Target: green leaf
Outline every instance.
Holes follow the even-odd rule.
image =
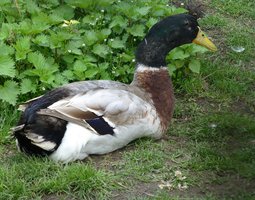
[[[85,73],[86,78],[93,79],[91,78],[95,78],[93,77],[98,74],[99,70],[98,68],[94,68],[92,69],[86,70]]]
[[[118,16],[114,16],[111,23],[110,23],[109,27],[112,28],[116,26],[119,26],[123,28],[127,27],[128,23],[127,19],[125,19],[121,16],[117,15]]]
[[[100,30],[98,33],[97,31],[97,36],[100,41],[102,41],[108,37],[111,33],[111,29],[104,29]]]
[[[144,36],[145,27],[144,25],[136,24],[134,25],[130,28],[127,29],[128,32],[134,36],[140,36],[140,37]]]
[[[15,69],[14,64],[15,64],[13,60],[8,56],[4,55],[1,55],[0,58],[0,75],[5,76],[14,77],[16,72]]]
[[[93,31],[87,31],[85,32],[84,41],[86,45],[90,46],[94,44],[98,41],[98,38],[96,32],[92,30]]]
[[[16,49],[16,60],[21,60],[26,58],[26,54],[31,51],[30,48],[30,37],[22,37],[24,38],[20,38],[19,41],[18,39],[15,45],[14,44],[14,48]]]
[[[38,52],[28,53],[28,61],[34,65],[35,69],[30,70],[29,73],[30,75],[34,75],[39,76],[40,80],[41,81],[48,84],[52,85],[54,80],[54,74],[57,70],[58,71],[59,66],[55,63],[53,58],[49,57],[46,60],[45,57],[40,53]]]
[[[74,79],[74,75],[72,71],[70,70],[66,70],[62,72],[62,75],[68,80],[73,80]]]
[[[13,81],[8,80],[6,81],[5,82],[3,86],[0,86],[0,99],[9,103],[13,105],[17,104],[16,103],[18,94],[20,93],[19,88],[17,83]]]
[[[151,27],[159,21],[155,18],[148,18],[150,19],[146,22],[146,26],[150,28]]]
[[[143,7],[137,8],[135,9],[137,13],[138,13],[142,16],[147,15],[149,11],[151,8],[152,7],[150,7],[146,6],[148,7]]]
[[[50,42],[49,41],[49,36],[43,35],[38,35],[34,40],[33,38],[33,42],[38,45],[46,47],[49,47]]]
[[[7,45],[2,42],[0,44],[0,50],[1,48],[0,55],[6,55],[4,56],[8,55],[12,55],[14,52],[14,48],[12,48],[12,47]]]
[[[35,68],[39,69],[43,69],[48,67],[46,65],[46,60],[44,56],[41,53],[37,52],[33,52],[29,54],[28,55],[28,61],[33,64]]]
[[[174,49],[169,53],[169,57],[168,58],[172,60],[176,60],[178,59],[182,60],[189,57],[190,55],[184,52],[185,51],[180,48],[176,48]]]
[[[51,12],[66,20],[69,20],[73,18],[74,16],[74,8],[70,7],[72,6],[66,5],[61,5],[54,10]]]
[[[195,60],[191,60],[189,64],[189,68],[192,72],[197,73],[201,72],[200,71],[201,63],[197,60],[193,59]]]
[[[111,53],[110,52],[110,48],[106,45],[102,44],[97,44],[93,46],[92,52],[96,54],[101,57],[105,58],[107,54]]]
[[[118,49],[125,48],[125,41],[118,39],[120,38],[117,38],[113,39],[109,41],[109,45],[113,48]]]
[[[36,85],[32,83],[33,82],[29,79],[23,79],[20,85],[20,90],[22,94],[25,94],[32,91],[34,93],[36,90]]]
[[[28,13],[33,14],[39,13],[40,11],[40,9],[35,1],[31,0],[26,0],[24,4],[25,7]]]
[[[174,72],[175,70],[176,72],[176,66],[172,64],[168,65],[168,67],[170,76],[172,76]]]
[[[0,40],[4,40],[10,36],[11,28],[11,24],[3,23],[0,30]]]
[[[87,68],[85,63],[83,62],[85,61],[80,60],[76,60],[74,64],[73,68],[76,73],[79,72],[77,73],[81,73],[85,71],[86,71]]]

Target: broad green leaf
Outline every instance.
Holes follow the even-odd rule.
[[[138,13],[142,16],[147,15],[149,11],[151,8],[152,7],[147,7],[149,6],[145,7],[140,7],[135,9],[137,13]]]
[[[200,69],[201,65],[199,61],[194,59],[195,60],[191,60],[189,64],[189,68],[192,72],[199,73],[200,71]]]
[[[106,45],[102,44],[97,44],[93,46],[92,52],[96,54],[101,57],[105,58],[107,54],[111,53],[110,52],[110,48]]]
[[[71,40],[71,42],[70,40],[66,46],[66,50],[70,53],[72,53],[78,55],[82,55],[82,52],[79,48],[83,46],[83,41],[81,40]]]
[[[85,9],[89,9],[93,8],[94,2],[96,0],[85,0],[87,1],[81,0],[65,0],[66,3],[73,6]]]
[[[49,47],[49,42],[50,44],[49,40],[49,36],[43,35],[38,35],[34,40],[33,38],[33,42],[38,45],[46,47]]]
[[[73,80],[74,78],[74,73],[70,70],[66,70],[62,72],[62,75],[68,79],[66,80]]]
[[[87,67],[85,63],[83,62],[85,61],[80,60],[76,60],[74,64],[73,69],[75,73],[80,73],[86,71]]]
[[[61,5],[54,10],[52,10],[52,14],[53,13],[58,16],[66,20],[69,20],[73,18],[74,16],[74,8],[70,7],[72,6],[66,5]]]
[[[97,36],[100,41],[102,41],[108,37],[111,33],[111,29],[103,29],[97,32]]]
[[[15,69],[14,64],[15,64],[13,60],[8,56],[4,55],[0,55],[0,75],[5,76],[14,77],[15,75]]]
[[[37,4],[36,1],[30,0],[25,0],[25,1],[24,5],[28,13],[33,14],[39,13],[40,11],[40,9]]]
[[[0,30],[0,40],[4,40],[10,36],[11,28],[11,24],[3,23]]]
[[[98,74],[99,70],[98,68],[93,68],[95,69],[90,69],[85,71],[85,74],[86,78],[93,79],[91,78],[95,78],[93,77]]]
[[[184,52],[185,51],[180,48],[176,48],[174,49],[169,53],[169,57],[168,58],[172,60],[176,60],[178,59],[182,60],[189,57],[190,55]]]
[[[28,61],[34,65],[35,69],[30,70],[30,75],[32,75],[39,76],[40,80],[41,81],[48,84],[52,85],[54,81],[54,74],[57,70],[58,71],[59,66],[55,63],[53,58],[49,57],[46,60],[45,57],[40,53],[38,52],[28,53]]]
[[[146,22],[146,26],[150,28],[151,27],[159,21],[155,18],[148,18],[150,19]]]
[[[112,28],[116,26],[119,26],[123,28],[127,27],[128,23],[127,19],[125,19],[121,16],[117,15],[118,16],[114,16],[111,23],[110,23],[109,27]]]
[[[21,60],[26,58],[26,54],[31,51],[30,48],[30,37],[22,37],[24,38],[20,38],[19,41],[18,39],[15,45],[14,44],[14,48],[16,49],[16,60]]]
[[[18,94],[20,93],[19,88],[17,83],[13,81],[8,80],[6,81],[5,82],[3,86],[0,85],[0,99],[9,103],[13,105],[15,105],[15,102],[16,104]]]
[[[128,32],[134,36],[140,36],[140,37],[144,36],[145,26],[140,24],[136,24],[134,25],[130,28],[127,29]]]
[[[48,68],[47,67],[46,60],[44,56],[41,53],[37,52],[32,52],[34,53],[29,53],[28,56],[28,61],[33,64],[35,68],[40,69]]]
[[[93,31],[87,31],[85,32],[84,41],[86,45],[90,46],[94,44],[98,41],[98,38],[96,32],[92,30]]]
[[[117,38],[113,39],[109,41],[109,45],[113,48],[118,49],[125,48],[125,41],[118,39],[120,38]]]
[[[175,70],[176,72],[176,66],[172,64],[168,65],[168,67],[170,76],[172,76],[174,72]]]
[[[36,90],[36,85],[32,83],[33,82],[29,79],[23,79],[20,85],[20,90],[21,94],[25,94],[29,92],[33,92],[33,94]]]
[[[12,48],[12,47],[7,45],[2,42],[0,44],[0,49],[1,49],[0,53],[0,57],[1,55],[5,56],[8,55],[12,55],[14,52],[14,48]]]

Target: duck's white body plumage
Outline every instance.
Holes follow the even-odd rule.
[[[72,122],[68,122],[66,131],[59,147],[50,157],[55,160],[65,161],[69,162],[78,159],[83,159],[91,154],[103,154],[111,152],[124,146],[133,140],[141,137],[148,136],[156,138],[160,138],[162,131],[160,128],[160,120],[157,114],[155,107],[134,94],[124,90],[116,89],[96,89],[94,90],[90,90],[84,94],[78,94],[71,98],[61,100],[48,107],[48,108],[42,112],[50,112],[49,115],[61,117],[64,119],[72,118]],[[114,134],[100,134],[89,125],[86,121],[78,117],[89,115],[92,113],[102,117],[113,129]]]

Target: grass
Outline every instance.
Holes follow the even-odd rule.
[[[200,21],[201,26],[214,38],[220,49],[217,53],[204,55],[200,58],[202,62],[202,70],[200,74],[191,76],[183,82],[182,87],[176,90],[176,107],[172,125],[168,133],[164,139],[156,142],[149,139],[141,139],[132,143],[122,150],[103,156],[93,156],[85,161],[62,165],[45,159],[29,158],[17,152],[14,142],[8,134],[8,130],[18,120],[18,114],[15,109],[4,104],[1,105],[2,111],[0,115],[1,124],[0,141],[0,199],[123,199],[142,200],[157,199],[162,200],[187,198],[208,200],[221,199],[254,199],[255,159],[255,106],[254,102],[255,94],[254,49],[255,45],[254,30],[254,4],[250,1],[242,1],[242,7],[239,1],[231,0],[225,1],[213,0],[205,2],[208,14]],[[240,53],[235,52],[230,48],[234,46],[241,46],[246,49]],[[187,178],[181,179],[175,175],[178,170]],[[185,189],[179,187],[186,184],[189,188]],[[165,185],[161,190],[159,185]]]

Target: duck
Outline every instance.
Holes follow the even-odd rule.
[[[217,47],[213,43],[204,33],[201,29],[195,17],[188,14],[179,14],[168,16],[152,26],[144,38],[139,44],[135,53],[135,70],[133,80],[130,84],[125,84],[120,82],[108,80],[97,80],[81,81],[67,84],[52,90],[39,97],[30,100],[21,105],[19,108],[22,112],[19,122],[12,130],[18,150],[32,156],[47,157],[53,160],[66,163],[78,160],[82,160],[90,155],[99,154],[106,154],[116,150],[122,148],[132,141],[142,137],[147,137],[155,139],[160,139],[167,131],[173,115],[174,105],[174,92],[166,61],[167,54],[173,49],[184,44],[193,43],[203,46],[212,51],[216,51]]]

